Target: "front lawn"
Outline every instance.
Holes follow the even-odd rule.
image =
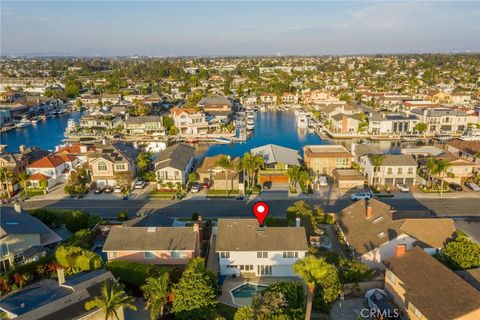
[[[173,190],[154,190],[149,193],[148,198],[167,199],[171,199],[181,191]]]
[[[207,197],[216,197],[220,198],[222,197],[226,197],[226,193],[227,195],[227,197],[235,197],[239,195],[239,191],[237,190],[228,190],[227,194],[226,191],[226,190],[209,189],[208,191],[207,189]]]

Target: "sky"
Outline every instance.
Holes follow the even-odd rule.
[[[224,1],[210,2],[196,1],[192,2],[182,1],[171,2],[159,1],[142,2],[116,1],[5,1],[1,0],[1,38],[0,47],[2,55],[75,55],[88,56],[97,55],[200,56],[277,55],[334,55],[392,53],[467,52],[480,52],[480,1],[358,1],[354,2],[340,1],[318,2],[268,1],[242,2]]]

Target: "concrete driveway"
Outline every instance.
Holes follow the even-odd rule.
[[[331,309],[330,314],[330,320],[354,320],[363,319],[368,320],[373,319],[368,316],[364,318],[361,314],[361,310],[367,308],[365,304],[365,299],[361,298],[357,298],[353,299],[350,299],[342,301],[338,301],[334,303]],[[364,313],[367,314],[367,312]]]

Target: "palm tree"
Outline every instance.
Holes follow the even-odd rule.
[[[304,186],[305,185],[307,193],[308,193],[309,187],[312,181],[310,176],[308,172],[305,170],[301,170],[299,176],[298,181],[303,182]]]
[[[167,304],[170,291],[170,284],[171,286],[170,276],[167,271],[158,278],[146,278],[146,284],[141,287],[145,298],[148,302],[148,307],[150,311],[150,315],[152,320],[156,320],[159,316],[163,316],[165,305]]]
[[[301,174],[301,168],[298,166],[290,166],[287,171],[287,175],[289,179],[291,185],[293,189],[296,189],[296,186]]]
[[[326,276],[329,270],[330,265],[322,258],[317,258],[313,256],[309,256],[297,261],[293,266],[294,272],[300,276],[307,285],[307,299],[305,316],[305,320],[309,320],[311,316],[313,298],[316,284],[321,282],[322,278]]]
[[[228,172],[234,168],[234,164],[231,161],[230,157],[228,156],[221,156],[215,163],[215,165],[224,169],[225,173],[225,196],[228,197]]]
[[[117,313],[119,308],[127,308],[135,311],[138,309],[132,304],[135,300],[134,298],[127,295],[126,294],[122,285],[119,284],[118,281],[113,282],[108,280],[106,280],[103,285],[101,291],[101,297],[96,296],[91,300],[86,302],[84,306],[86,310],[90,310],[94,308],[100,308],[103,312],[105,316],[105,320],[114,319],[120,320]]]
[[[433,173],[437,175],[440,179],[441,177],[441,184],[440,195],[441,197],[443,193],[444,183],[444,176],[447,172],[451,165],[447,160],[440,159],[436,159]]]
[[[258,155],[253,155],[247,152],[248,153],[245,153],[241,161],[241,166],[246,173],[247,173],[248,181],[248,186],[251,190],[253,186],[253,185],[256,180],[256,174],[260,169],[264,167],[264,158]]]
[[[375,188],[377,185],[377,181],[376,176],[377,178],[377,172],[378,172],[380,168],[378,168],[382,165],[384,158],[385,160],[385,155],[381,154],[374,154],[369,157],[370,161],[374,167],[373,173],[374,171],[373,180]]]
[[[4,167],[0,167],[0,182],[2,186],[2,191],[6,191],[8,198],[9,200],[11,196],[8,184],[9,180],[7,177],[7,169]]]
[[[425,167],[427,168],[427,187],[430,182],[431,184],[431,176],[433,171],[435,171],[436,163],[437,159],[433,157],[428,157],[425,163]]]
[[[22,187],[24,191],[26,197],[28,196],[27,191],[27,183],[29,176],[27,172],[25,171],[23,171],[19,173],[19,180],[21,181]]]

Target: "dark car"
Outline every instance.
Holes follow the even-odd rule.
[[[102,187],[97,187],[96,189],[95,187],[94,193],[97,194],[101,194],[104,190],[104,188]]]
[[[267,190],[271,189],[272,185],[272,182],[270,181],[265,181],[263,184],[263,189],[267,189]]]
[[[463,191],[463,187],[460,184],[456,183],[449,183],[450,190],[451,189],[457,191]]]
[[[104,189],[104,192],[107,193],[112,193],[114,190],[114,188],[110,186],[106,186]]]

